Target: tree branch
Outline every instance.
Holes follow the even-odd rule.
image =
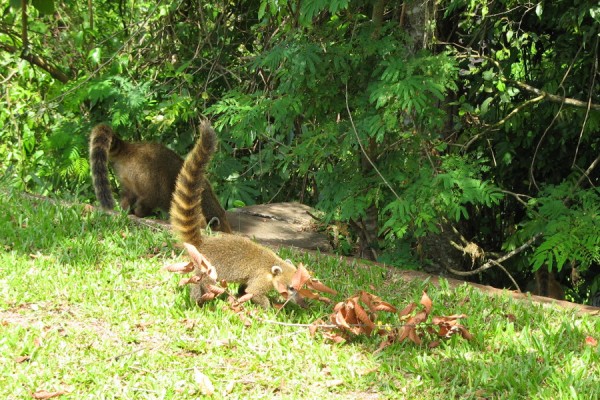
[[[518,81],[510,80],[506,78],[502,78],[503,81],[513,84],[520,88],[532,93],[542,96],[546,99],[552,102],[556,103],[569,105],[581,108],[588,108],[588,106],[592,109],[600,111],[600,104],[596,104],[575,99],[561,96],[549,93],[522,82]]]
[[[495,260],[489,260],[484,264],[480,267],[475,270],[469,271],[462,271],[456,270],[448,266],[445,266],[448,271],[456,275],[461,276],[471,276],[482,272],[494,266],[499,266],[509,277],[513,282],[519,291],[520,291],[519,287],[516,283],[512,277],[508,272],[500,263],[508,259],[525,250],[531,246],[542,234],[538,233],[531,238],[521,246],[502,256]]]
[[[0,43],[0,50],[4,50],[11,53],[16,54],[21,53],[20,56],[23,59],[44,70],[50,74],[53,78],[58,80],[63,83],[69,82],[71,78],[61,70],[55,66],[47,62],[42,58],[34,54],[30,54],[29,52],[21,52],[17,47],[3,43]]]
[[[471,54],[459,54],[457,58],[479,58],[487,60],[496,66],[499,72],[500,78],[503,82],[512,84],[526,91],[543,97],[549,101],[581,108],[588,108],[600,111],[600,104],[591,103],[591,98],[588,102],[552,94],[523,82],[509,79],[504,76],[504,72],[500,64],[495,59],[478,53],[471,50]],[[461,48],[468,50],[461,46],[454,43],[441,42],[438,44],[443,44]]]

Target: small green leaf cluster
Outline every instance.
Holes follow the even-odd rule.
[[[529,220],[523,224],[521,234],[525,233],[529,237],[539,233],[543,235],[531,258],[531,264],[534,271],[540,268],[561,271],[567,263],[575,263],[583,273],[594,263],[600,263],[600,192],[596,188],[585,190],[573,190],[572,185],[566,184],[558,185],[549,185],[542,190],[539,197],[532,199],[528,202],[528,214]]]

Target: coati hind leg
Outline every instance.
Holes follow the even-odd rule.
[[[133,192],[124,187],[123,187],[121,191],[120,198],[120,205],[121,209],[126,211],[131,214],[133,206],[136,203],[137,197]]]
[[[124,210],[128,212],[129,214],[133,214],[139,218],[143,218],[153,214],[154,210],[153,208],[146,205],[143,197],[138,196],[132,191],[124,188],[121,193],[120,200],[120,207]]]

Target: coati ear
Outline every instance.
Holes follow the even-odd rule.
[[[209,222],[208,221],[207,227],[209,227],[213,230],[218,230],[218,229],[220,226],[221,225],[220,220],[217,216],[213,216]],[[213,225],[214,223],[214,227]]]
[[[281,267],[276,265],[274,265],[273,267],[272,265],[271,272],[273,276],[276,276],[282,274],[283,271]]]

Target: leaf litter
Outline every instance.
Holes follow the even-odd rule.
[[[369,337],[375,335],[383,338],[377,352],[392,344],[408,341],[421,346],[426,339],[430,348],[438,346],[442,340],[458,335],[468,341],[474,337],[460,321],[468,317],[464,314],[457,314],[446,316],[432,316],[433,302],[424,290],[419,303],[411,302],[399,311],[394,305],[367,291],[360,290],[355,295],[336,303],[326,320],[320,318],[309,324],[296,324],[300,326],[307,326],[311,337],[319,333],[326,339],[336,343],[344,343],[362,335]],[[250,293],[237,298],[227,291],[227,282],[219,281],[216,270],[209,260],[192,245],[183,243],[191,261],[171,264],[165,267],[167,271],[182,274],[196,272],[193,276],[180,280],[179,285],[194,284],[203,284],[207,291],[203,296],[202,301],[208,301],[227,292],[229,306],[241,319],[245,326],[251,325],[249,314],[242,305],[253,297]],[[281,282],[273,287],[287,301],[274,307],[281,308],[291,300],[303,308],[307,307],[305,299],[319,301],[329,305],[334,302],[325,294],[336,296],[337,292],[311,276],[303,264],[300,263],[289,287]],[[396,314],[398,322],[382,324],[378,320],[380,313]],[[371,285],[370,290],[376,290]]]

